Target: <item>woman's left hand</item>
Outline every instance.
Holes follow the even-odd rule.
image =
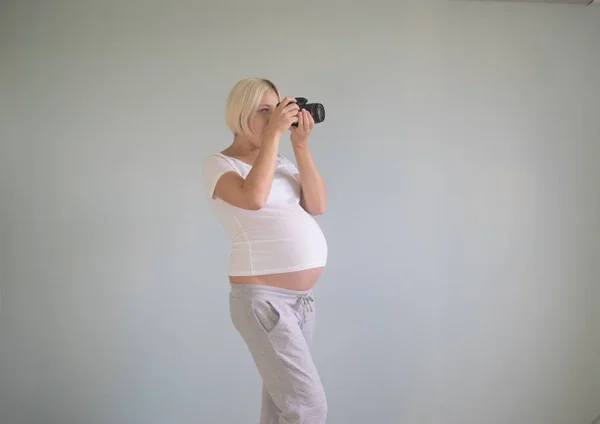
[[[311,114],[307,110],[303,109],[298,112],[298,127],[293,126],[290,128],[291,134],[291,141],[293,145],[297,147],[306,145],[308,141],[308,137],[315,125],[315,122]]]

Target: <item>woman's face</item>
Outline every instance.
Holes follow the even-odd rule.
[[[250,119],[250,127],[254,135],[252,138],[253,144],[260,146],[262,136],[268,124],[270,116],[273,111],[276,107],[279,101],[278,95],[274,91],[270,90],[263,97],[258,107],[257,113]]]

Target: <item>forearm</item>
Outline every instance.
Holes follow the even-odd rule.
[[[279,144],[279,139],[281,135],[274,132],[266,133],[262,141],[260,150],[254,163],[244,182],[244,190],[258,199],[259,203],[265,203],[270,193],[276,166]]]
[[[294,146],[293,148],[298,167],[302,189],[302,205],[311,215],[319,215],[325,212],[327,200],[326,185],[316,165],[308,145],[303,146]]]

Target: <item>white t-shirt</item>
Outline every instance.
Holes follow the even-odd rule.
[[[228,233],[231,243],[229,276],[250,276],[290,272],[325,266],[327,259],[327,245],[325,237],[315,219],[300,206],[301,187],[295,176],[299,170],[285,157],[279,153],[270,195],[263,208],[255,211],[235,207],[214,195],[214,189],[219,178],[226,173],[234,170],[245,179],[252,167],[248,164],[235,158],[218,153],[211,153],[204,157],[203,171],[205,190],[214,212]]]

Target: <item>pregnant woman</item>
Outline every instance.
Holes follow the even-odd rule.
[[[327,401],[321,381],[310,352],[315,324],[315,310],[313,289],[327,261],[327,242],[313,216],[324,213],[326,204],[326,187],[313,159],[307,140],[316,122],[310,113],[299,108],[294,98],[290,97],[281,100],[279,91],[273,83],[265,79],[249,78],[240,81],[232,88],[227,101],[226,122],[233,134],[233,143],[222,152],[206,155],[203,167],[205,187],[214,212],[225,228],[231,241],[229,270],[230,292],[230,311],[233,324],[246,343],[263,382],[261,424],[325,424],[327,414]],[[279,152],[280,137],[289,129],[297,167]]]

